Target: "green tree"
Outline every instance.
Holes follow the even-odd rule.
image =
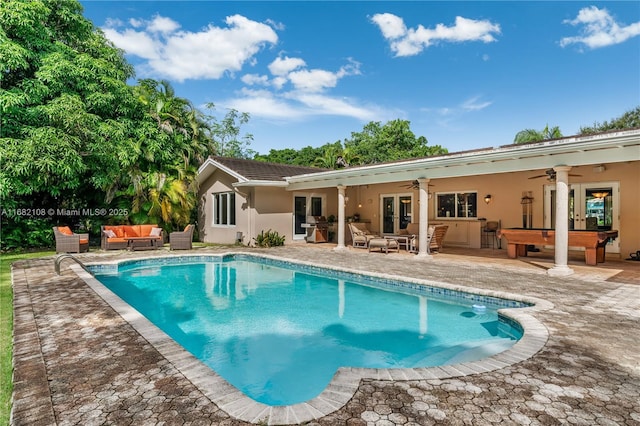
[[[517,133],[514,139],[514,144],[520,144],[537,142],[545,140],[561,138],[563,136],[558,126],[556,126],[549,128],[548,123],[543,130],[539,131],[532,129],[525,129]]]
[[[176,96],[170,84],[166,81],[142,80],[135,86],[128,86],[127,81],[134,76],[133,67],[126,62],[122,51],[114,47],[94,25],[82,16],[82,8],[78,1],[43,0],[39,1],[5,0],[0,3],[0,193],[0,203],[6,213],[16,207],[93,208],[116,204],[129,209],[140,194],[146,193],[144,202],[151,203],[148,209],[140,202],[140,211],[169,222],[168,227],[182,220],[182,209],[195,211],[195,203],[189,202],[196,168],[210,152],[213,145],[204,116],[186,100]],[[1,245],[10,237],[33,229],[33,221],[4,214],[2,218]],[[48,217],[38,221],[39,226],[51,233],[49,226],[56,221],[74,226],[80,219],[71,217]],[[52,239],[47,235],[33,246],[51,244]],[[140,220],[138,216],[101,219],[103,220]],[[180,198],[176,195],[179,189],[185,192]],[[142,193],[136,185],[146,185]],[[167,214],[169,210],[180,213]]]
[[[253,158],[257,153],[248,147],[253,139],[253,135],[248,133],[240,137],[241,126],[249,121],[250,115],[247,113],[241,113],[234,109],[229,109],[222,120],[218,121],[213,115],[207,115],[205,118],[209,124],[210,131],[209,135],[212,142],[212,147],[217,155],[229,157],[244,158]],[[214,103],[208,103],[207,108],[211,110],[215,109]]]
[[[448,150],[438,145],[428,147],[426,138],[421,136],[417,138],[411,130],[409,121],[399,119],[390,121],[383,125],[379,122],[371,122],[365,125],[361,132],[352,132],[350,139],[344,141],[345,150],[349,150],[350,155],[359,160],[359,164],[369,164],[413,158],[444,154]]]
[[[585,126],[580,128],[579,134],[581,135],[592,134],[609,131],[636,128],[640,128],[640,105],[634,109],[628,111],[619,117],[611,120],[610,122],[605,121],[601,124],[596,122],[591,126]]]
[[[122,52],[114,47],[82,14],[82,8],[77,1],[57,1],[51,0],[31,1],[5,0],[0,3],[0,136],[0,202],[6,213],[13,208],[56,207],[73,209],[75,203],[86,201],[78,197],[90,193],[88,200],[95,201],[94,194],[112,179],[121,162],[129,160],[127,146],[145,126],[139,123],[145,119],[126,81],[133,76],[133,69],[124,59]],[[28,226],[26,218],[2,216],[2,241]],[[38,222],[44,230],[55,220],[70,220],[49,217]],[[83,204],[76,207],[99,207]]]

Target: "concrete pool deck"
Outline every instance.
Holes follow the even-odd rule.
[[[311,263],[465,286],[495,292],[503,292],[550,301],[555,307],[531,313],[549,332],[548,342],[532,356],[489,371],[453,376],[399,378],[389,375],[362,379],[345,405],[306,424],[391,425],[468,424],[640,424],[640,271],[630,262],[612,262],[605,267],[588,267],[572,261],[576,275],[556,279],[545,274],[548,263],[545,259],[508,260],[504,250],[487,250],[490,255],[481,258],[452,254],[437,254],[432,261],[419,261],[404,253],[384,255],[353,249],[342,252],[331,251],[328,245],[294,245],[273,249],[204,248],[192,251],[201,255],[243,250]],[[242,425],[253,423],[237,419],[242,407],[232,410],[223,402],[216,403],[198,387],[197,377],[181,372],[170,352],[163,354],[115,311],[68,267],[72,262],[65,260],[61,277],[54,274],[53,257],[18,262],[13,269],[14,301],[14,403],[12,425],[119,424],[187,424]],[[87,262],[174,254],[160,251],[151,253],[91,252],[77,256]],[[288,418],[256,415],[256,424],[296,423],[295,412]]]

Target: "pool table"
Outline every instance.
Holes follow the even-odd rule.
[[[506,228],[498,231],[498,238],[505,237],[508,243],[507,252],[509,258],[514,258],[527,255],[527,245],[555,245],[555,229],[530,228]],[[609,240],[614,239],[618,237],[618,230],[612,230],[608,231],[602,230],[570,230],[568,233],[568,247],[585,247],[585,264],[594,266],[605,261],[605,247]]]

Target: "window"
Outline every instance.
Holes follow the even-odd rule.
[[[322,216],[322,198],[320,197],[311,197],[311,216]]]
[[[437,194],[436,205],[436,217],[441,218],[445,218],[449,217],[454,218],[473,218],[477,217],[477,192],[461,192],[459,193],[441,193]]]
[[[214,225],[229,226],[236,224],[235,209],[235,193],[231,192],[225,193],[214,193],[213,196]]]

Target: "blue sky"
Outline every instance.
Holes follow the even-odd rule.
[[[576,134],[580,127],[615,118],[640,105],[640,3],[636,1],[612,2],[498,1],[410,1],[404,2],[370,1],[82,1],[86,16],[118,46],[127,52],[126,59],[136,67],[136,78],[168,79],[179,97],[187,98],[203,110],[206,103],[213,102],[219,115],[230,108],[249,113],[252,119],[241,130],[254,136],[250,148],[263,154],[272,149],[315,147],[345,139],[371,121],[408,120],[416,136],[425,136],[431,145],[440,145],[452,152],[510,144],[518,131],[528,128],[542,130],[546,125],[559,127],[565,136]]]

